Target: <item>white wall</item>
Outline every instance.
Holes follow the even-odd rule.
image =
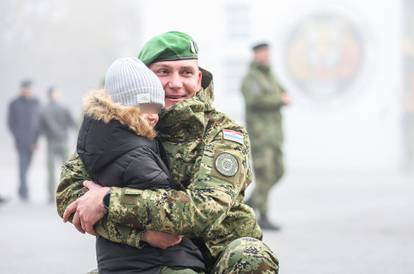
[[[286,112],[286,147],[288,163],[292,166],[300,166],[316,168],[364,170],[369,169],[398,169],[401,154],[400,143],[401,83],[400,46],[401,38],[400,29],[401,7],[398,1],[378,1],[374,3],[357,1],[301,1],[295,0],[288,3],[279,2],[278,8],[264,8],[267,1],[258,1],[254,6],[257,29],[261,29],[264,36],[274,37],[272,42],[277,45],[275,62],[282,57],[286,34],[295,22],[313,11],[337,11],[346,15],[357,24],[359,31],[363,34],[367,55],[366,65],[360,76],[359,84],[355,85],[349,95],[332,102],[316,102],[308,99],[293,85],[280,63],[274,63],[287,88],[293,95],[296,103]],[[259,26],[271,25],[267,28]]]
[[[353,0],[321,1],[292,0],[288,1],[237,1],[233,0],[201,2],[182,0],[172,2],[154,0],[143,3],[143,42],[155,34],[170,30],[179,30],[187,32],[193,36],[200,46],[200,65],[212,71],[215,75],[216,105],[219,109],[227,113],[238,122],[243,123],[243,100],[238,91],[234,90],[234,84],[229,84],[231,76],[241,77],[248,64],[250,56],[249,48],[256,40],[268,40],[274,45],[274,67],[286,88],[293,96],[294,104],[284,111],[286,135],[286,156],[289,166],[296,167],[358,170],[375,169],[395,169],[399,166],[400,150],[400,77],[401,73],[400,58],[400,27],[401,9],[399,1],[387,0],[372,3]],[[333,11],[348,17],[363,35],[367,56],[367,61],[358,81],[347,96],[322,102],[310,99],[296,87],[287,74],[281,60],[283,56],[288,33],[294,25],[307,15],[320,10]],[[248,29],[244,37],[234,39],[229,36],[229,29],[235,26],[229,25],[229,7],[234,9],[234,5],[249,6],[245,20],[239,18]]]
[[[338,0],[332,1],[309,0],[271,1],[228,0],[198,1],[186,0],[166,1],[158,0],[126,1],[90,2],[82,4],[68,1],[44,0],[34,4],[27,0],[8,0],[0,5],[3,20],[0,27],[3,31],[0,37],[4,54],[0,61],[2,97],[0,118],[4,121],[7,103],[16,93],[19,80],[25,77],[33,77],[35,81],[35,92],[40,95],[50,82],[60,87],[73,111],[78,111],[83,91],[97,84],[107,66],[117,55],[136,55],[144,42],[154,35],[171,30],[181,30],[193,36],[200,47],[200,65],[214,73],[216,92],[216,106],[240,123],[244,122],[243,100],[237,87],[249,63],[251,44],[258,40],[269,40],[273,45],[273,65],[282,83],[293,96],[294,104],[284,111],[286,135],[286,158],[289,166],[296,167],[343,169],[395,169],[399,166],[400,146],[400,31],[401,12],[400,1],[389,0],[377,1]],[[320,10],[339,10],[356,22],[364,36],[365,45],[369,56],[360,84],[355,86],[349,96],[328,102],[311,100],[290,80],[282,61],[287,38],[294,25],[308,14]],[[2,123],[0,135],[2,150],[13,151],[6,127]],[[3,157],[0,161],[9,161],[8,157]],[[236,37],[234,32],[242,32]]]

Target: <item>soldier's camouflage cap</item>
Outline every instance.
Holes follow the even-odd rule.
[[[192,37],[182,32],[174,31],[170,31],[154,37],[147,42],[139,53],[138,57],[144,64],[148,66],[155,62],[168,61],[185,60],[194,59],[198,59],[198,48]]]

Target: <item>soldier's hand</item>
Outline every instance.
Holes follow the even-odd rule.
[[[82,229],[81,222],[79,216],[77,212],[76,211],[73,217],[72,222],[72,223],[78,231],[82,233],[83,234],[86,232]]]
[[[79,232],[84,233],[86,232],[82,229],[80,219],[78,213],[76,212],[77,208],[77,200],[75,200],[75,201],[68,205],[63,215],[63,221],[66,223],[68,220],[69,222],[70,216],[74,215],[71,221],[72,223]]]
[[[164,249],[177,245],[182,241],[183,236],[179,235],[161,232],[153,231],[145,231],[142,240],[143,241],[147,243],[153,247]]]
[[[92,235],[97,235],[93,227],[100,219],[102,219],[107,212],[103,204],[103,198],[108,191],[109,191],[109,187],[103,187],[94,183],[91,181],[84,181],[84,186],[89,189],[84,195],[77,199],[77,208],[76,212],[78,213],[80,220],[82,230]]]
[[[107,212],[102,203],[103,197],[109,190],[109,188],[100,186],[90,181],[84,181],[84,186],[88,188],[88,192],[70,204],[66,209],[63,215],[64,222],[67,222],[72,214],[73,214],[72,224],[74,225],[76,229],[82,233],[86,232],[93,235],[97,235],[93,227],[95,223],[99,221]]]

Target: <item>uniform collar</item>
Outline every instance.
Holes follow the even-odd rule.
[[[271,69],[270,66],[266,65],[260,64],[254,61],[252,61],[250,65],[251,68],[257,70],[258,70],[265,73],[270,73]]]

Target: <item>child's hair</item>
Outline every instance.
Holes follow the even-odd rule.
[[[113,119],[117,120],[122,124],[128,126],[130,130],[131,130],[138,135],[145,137],[152,140],[156,137],[156,132],[141,115],[141,111],[138,106],[124,106],[118,103],[113,102],[110,96],[103,90],[96,90],[88,93],[84,98],[84,113],[97,120],[101,120],[107,123]]]

